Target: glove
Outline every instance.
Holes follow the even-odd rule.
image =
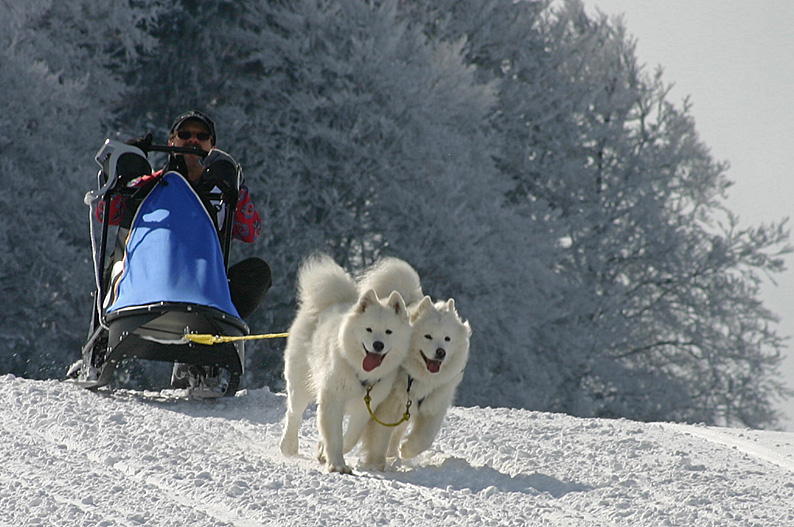
[[[145,136],[138,138],[134,138],[127,141],[126,142],[127,145],[133,146],[138,148],[144,152],[144,154],[148,154],[148,153],[153,141],[153,134],[148,132]]]
[[[225,152],[221,150],[217,149],[212,149],[206,157],[200,161],[202,165],[208,168],[212,164],[218,161],[227,161],[231,163],[235,168],[235,170],[239,170],[239,166],[232,156]]]
[[[229,191],[237,192],[241,183],[241,171],[240,167],[234,159],[227,153],[217,149],[213,149],[200,163],[206,167],[203,172],[202,176],[202,180],[209,184],[216,185],[224,192]]]

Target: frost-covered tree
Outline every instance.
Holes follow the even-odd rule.
[[[583,415],[627,416],[640,419],[681,419],[754,425],[775,422],[770,402],[781,389],[775,378],[781,339],[769,327],[774,318],[758,301],[758,273],[780,271],[787,233],[780,224],[740,230],[723,205],[726,165],[714,162],[698,138],[687,107],[677,108],[666,99],[667,91],[659,76],[647,77],[636,62],[633,45],[621,24],[587,16],[580,1],[566,2],[553,12],[546,3],[485,1],[475,5],[453,2],[406,3],[411,18],[423,24],[426,32],[446,41],[467,37],[466,55],[483,81],[498,81],[498,109],[492,121],[500,139],[497,166],[511,183],[510,202],[560,243],[558,252],[548,255],[562,281],[557,283],[568,312],[539,328],[528,352],[535,355],[547,389],[539,396],[528,389],[531,406]]]
[[[570,1],[554,16],[549,30],[559,42],[560,66],[573,106],[570,114],[580,137],[566,152],[569,169],[560,173],[560,180],[536,189],[562,210],[569,247],[563,268],[577,283],[577,324],[587,328],[589,350],[565,391],[573,411],[587,415],[617,415],[643,419],[672,419],[751,425],[774,421],[771,397],[781,389],[774,376],[779,363],[780,339],[770,327],[774,319],[758,300],[759,273],[780,272],[787,234],[781,224],[741,229],[724,206],[727,165],[715,162],[699,138],[686,103],[681,109],[667,101],[667,90],[659,75],[647,77],[636,63],[635,52],[621,25],[586,17],[580,2]]]
[[[4,250],[0,256],[0,288],[2,292],[0,327],[3,343],[1,370],[38,377],[62,376],[65,362],[75,359],[86,331],[90,305],[91,276],[90,247],[87,232],[87,209],[82,203],[82,195],[95,181],[92,156],[101,145],[102,128],[124,88],[114,73],[151,41],[137,27],[144,24],[149,11],[140,1],[139,8],[91,0],[62,2],[38,1],[0,3],[0,81],[4,96],[4,108],[0,113],[0,170],[4,191],[0,197],[0,212],[4,219],[0,234]]]
[[[576,139],[569,124],[567,96],[560,91],[559,74],[550,51],[555,44],[543,31],[546,2],[505,2],[498,0],[466,3],[451,0],[435,2],[403,2],[406,18],[423,27],[426,34],[444,42],[464,42],[463,53],[480,81],[495,86],[496,104],[487,121],[494,149],[493,159],[499,172],[505,199],[513,218],[510,229],[521,238],[493,249],[493,254],[499,254],[509,248],[509,256],[520,268],[509,271],[507,276],[516,278],[509,293],[489,305],[489,309],[500,309],[506,331],[498,331],[497,352],[488,354],[497,357],[502,366],[493,370],[494,377],[488,384],[477,384],[478,396],[504,405],[559,410],[558,391],[570,376],[569,369],[581,354],[577,326],[567,324],[571,309],[569,289],[573,286],[557,266],[562,254],[558,239],[566,232],[557,212],[540,194],[529,195],[524,189],[528,180],[555,180],[564,156],[563,148]],[[525,334],[524,338],[502,340],[515,320],[519,320]],[[529,249],[532,257],[518,256]]]

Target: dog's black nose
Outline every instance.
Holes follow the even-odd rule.
[[[383,351],[384,347],[384,346],[383,342],[379,341],[376,341],[373,343],[373,347],[374,351],[379,352]]]
[[[439,360],[444,359],[446,354],[446,351],[442,348],[438,348],[436,351],[436,358]]]

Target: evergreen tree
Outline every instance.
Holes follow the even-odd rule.
[[[567,2],[549,29],[559,35],[562,70],[567,78],[575,79],[572,115],[581,139],[566,155],[572,170],[563,173],[563,191],[552,190],[562,207],[570,245],[565,269],[578,283],[579,324],[589,329],[591,352],[580,364],[581,369],[565,391],[575,397],[575,411],[587,415],[627,416],[644,420],[671,419],[755,426],[762,422],[775,422],[770,397],[781,388],[775,380],[781,341],[769,325],[774,320],[758,300],[759,273],[781,271],[787,234],[781,225],[740,229],[724,207],[727,165],[715,162],[699,139],[687,105],[679,109],[666,100],[667,90],[659,75],[647,78],[641,71],[622,27],[605,19],[588,20],[579,2]]]
[[[498,81],[498,110],[492,121],[501,142],[496,164],[513,186],[507,195],[515,208],[534,221],[525,228],[542,230],[560,241],[558,252],[545,255],[564,282],[556,282],[568,311],[550,325],[544,320],[529,348],[547,382],[540,397],[529,389],[523,405],[584,415],[625,416],[640,419],[672,419],[756,425],[775,421],[770,400],[782,390],[775,377],[781,340],[768,325],[775,320],[758,302],[758,273],[781,271],[787,233],[781,224],[740,230],[721,202],[727,183],[724,164],[715,163],[697,137],[688,108],[678,109],[668,102],[660,75],[648,78],[637,64],[633,46],[621,25],[587,17],[581,2],[567,1],[555,12],[542,3],[492,1],[471,5],[454,2],[407,3],[409,17],[422,23],[426,32],[444,40],[467,39],[466,55],[484,81]],[[712,257],[716,247],[722,257]]]
[[[1,370],[39,378],[62,376],[69,361],[77,359],[86,330],[90,307],[91,275],[90,248],[86,225],[87,209],[82,203],[83,193],[95,183],[96,166],[92,158],[102,141],[101,128],[124,87],[113,74],[150,42],[137,26],[145,24],[148,9],[91,1],[50,2],[36,0],[22,4],[0,3],[0,81],[6,101],[0,117],[0,172],[5,190],[0,200],[0,213],[5,219],[0,234],[5,249],[0,257],[0,284],[3,301],[0,334],[4,340]]]

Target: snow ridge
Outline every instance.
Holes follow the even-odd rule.
[[[777,447],[791,441],[793,434],[780,432],[762,432],[747,430],[719,429],[676,424],[666,424],[666,428],[701,438],[712,443],[729,447],[733,450],[743,453],[751,457],[771,463],[791,472],[794,472],[794,457],[790,454],[783,454],[772,448],[763,445],[763,441],[768,441],[778,436],[780,441],[775,443]]]

